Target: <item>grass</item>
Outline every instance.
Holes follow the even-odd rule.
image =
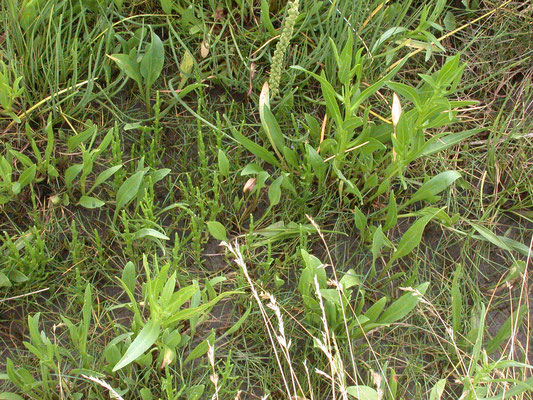
[[[3,29],[0,48],[0,399],[310,399],[528,399],[532,398],[530,276],[533,223],[531,47],[530,32],[532,9],[526,2],[422,1],[251,2],[123,1],[4,0],[0,12]],[[294,21],[287,23],[289,3],[299,4]]]

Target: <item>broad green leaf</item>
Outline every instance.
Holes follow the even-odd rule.
[[[187,400],[198,400],[203,397],[202,396],[204,393],[205,389],[205,385],[203,384],[200,384],[192,386],[187,390]]]
[[[352,117],[347,117],[343,122],[341,127],[351,135],[353,134],[354,130],[360,127],[364,124],[363,120],[361,117],[351,116]],[[348,147],[351,147],[360,144],[361,142],[359,138],[356,138],[354,142]]]
[[[346,388],[347,393],[351,396],[359,400],[379,400],[380,398],[376,390],[368,386],[357,385],[355,386],[350,386]]]
[[[130,260],[124,267],[122,274],[122,281],[126,286],[131,293],[135,293],[136,279],[136,273],[135,266]]]
[[[406,204],[410,204],[419,201],[430,199],[436,195],[443,191],[447,188],[456,180],[461,177],[460,173],[456,171],[445,171],[435,176],[421,186],[415,193],[412,197]]]
[[[85,208],[89,209],[93,209],[102,207],[105,203],[105,202],[94,197],[88,196],[85,195],[80,198],[77,204]]]
[[[214,331],[213,331],[208,338],[203,341],[196,346],[189,354],[186,358],[184,362],[184,366],[185,365],[189,362],[202,356],[208,351],[209,345],[209,344],[213,345],[215,337],[215,335]]]
[[[363,200],[362,196],[358,188],[354,184],[351,180],[347,179],[342,172],[338,167],[335,162],[332,164],[332,168],[335,174],[345,185],[345,192],[350,193],[354,194],[362,203]]]
[[[386,297],[382,297],[382,298],[375,302],[364,314],[364,316],[368,318],[369,321],[373,322],[377,321],[385,306],[387,302],[387,298]]]
[[[337,95],[333,87],[329,82],[326,77],[323,70],[318,79],[321,85],[321,89],[323,94],[326,105],[327,110],[329,115],[331,115],[339,128],[342,126],[343,119],[336,97]],[[315,77],[319,77],[316,74]]]
[[[261,20],[264,26],[268,31],[271,36],[274,37],[278,34],[277,33],[273,25],[272,24],[270,17],[269,2],[268,0],[261,0],[260,10],[261,12]]]
[[[322,264],[320,260],[303,249],[301,249],[301,254],[305,264],[305,267],[302,271],[300,276],[298,285],[300,293],[303,297],[310,296],[311,292],[314,292],[314,280],[315,274],[318,281],[319,287],[323,288],[327,287],[327,276]]]
[[[210,233],[215,239],[222,241],[228,241],[225,227],[220,223],[217,221],[209,221],[208,223],[207,221],[207,226]]]
[[[146,88],[149,89],[157,79],[161,73],[164,63],[164,46],[159,36],[152,31],[151,34],[151,43],[143,57],[140,66],[140,72],[143,77]]]
[[[32,165],[31,167],[25,169],[23,173],[20,176],[17,182],[13,186],[12,190],[14,194],[18,194],[24,187],[33,182],[34,179],[36,174],[36,165]]]
[[[145,172],[146,171],[142,170],[137,172],[133,175],[127,179],[126,179],[117,192],[116,197],[116,204],[115,215],[118,215],[118,212],[132,200],[137,195],[141,185]]]
[[[322,158],[318,153],[313,147],[306,143],[305,145],[308,159],[310,163],[314,173],[318,180],[320,184],[323,184],[325,180],[325,174],[327,167]]]
[[[388,179],[384,179],[379,185],[374,195],[375,197],[379,196],[384,193],[389,191],[390,187],[390,180]],[[373,187],[378,183],[376,181]]]
[[[279,162],[276,158],[273,153],[252,141],[244,136],[233,127],[232,127],[231,131],[235,139],[250,152],[259,158],[275,166],[280,166]]]
[[[385,247],[391,248],[392,244],[383,232],[381,225],[379,225],[374,232],[372,240],[371,251],[374,262],[381,253],[382,248]]]
[[[272,207],[276,205],[280,202],[281,196],[281,185],[283,181],[284,177],[285,176],[280,176],[269,186],[268,193],[269,202],[270,202],[269,206]]]
[[[104,137],[99,145],[95,151],[95,155],[99,155],[105,151],[109,146],[112,142],[115,136],[115,129],[119,129],[116,126],[114,127],[109,129],[107,133]]]
[[[391,137],[394,149],[401,159],[407,158],[407,149],[409,148],[409,144],[413,142],[416,134],[416,130],[414,130],[408,118],[409,115],[405,113],[402,113],[397,124],[395,132]]]
[[[342,84],[348,84],[350,80],[353,75],[350,73],[352,69],[353,55],[353,35],[349,32],[348,38],[338,60],[338,75],[339,79]]]
[[[462,275],[462,267],[459,263],[454,273],[451,289],[452,310],[452,329],[455,336],[459,335],[460,331],[462,318],[463,302],[460,283]]]
[[[59,173],[55,167],[51,164],[48,164],[47,169],[47,173],[50,178],[54,178],[54,179],[58,178],[59,174]]]
[[[26,122],[26,127],[25,132],[29,142],[33,151],[33,154],[36,160],[36,163],[39,164],[43,162],[42,155],[39,147],[34,139],[34,134],[30,127],[28,122]]]
[[[390,372],[389,377],[387,381],[389,388],[388,392],[390,393],[390,397],[389,398],[393,400],[399,398],[397,397],[398,381],[397,374],[393,368],[390,368]]]
[[[72,183],[82,170],[84,165],[80,164],[75,164],[71,166],[65,171],[65,183],[66,187],[70,189],[72,187]]]
[[[4,393],[0,393],[0,400],[24,400],[24,398],[17,394],[9,392],[2,392]]]
[[[10,271],[9,276],[9,280],[16,283],[22,283],[28,281],[29,279],[25,274],[20,271],[15,269],[15,270]]]
[[[383,33],[373,46],[371,50],[373,54],[379,47],[382,44],[391,37],[407,31],[407,28],[401,27],[392,27]]]
[[[438,84],[444,87],[448,86],[454,79],[458,74],[461,74],[465,66],[459,64],[459,54],[452,57],[449,57],[441,69],[437,74],[437,84]]]
[[[11,149],[9,149],[9,152],[14,156],[26,167],[30,167],[34,164],[29,157],[23,154],[18,151]]]
[[[180,69],[180,82],[177,89],[181,89],[183,87],[192,71],[194,66],[194,59],[190,52],[187,49],[184,53],[179,69]]]
[[[6,364],[6,373],[8,377],[9,380],[15,385],[20,387],[24,384],[13,363],[11,359],[7,357]]]
[[[174,312],[178,311],[181,306],[191,299],[194,294],[198,292],[199,288],[198,288],[197,284],[192,284],[181,289],[173,294],[171,299],[169,303],[169,311]]]
[[[153,400],[153,395],[150,389],[145,387],[141,389],[140,390],[139,392],[141,400]],[[162,7],[164,11],[164,8],[163,3],[168,3],[168,1],[166,0],[161,0]]]
[[[114,61],[117,65],[127,76],[135,81],[140,87],[142,84],[142,76],[139,68],[139,64],[131,57],[125,54],[115,54],[107,56]]]
[[[403,234],[399,244],[391,259],[388,263],[391,263],[399,258],[406,256],[408,254],[418,246],[422,238],[422,235],[426,226],[429,222],[435,215],[426,215],[426,216],[419,218],[416,222],[411,225],[407,231]]]
[[[224,177],[228,177],[229,173],[230,167],[229,161],[225,153],[222,149],[218,149],[218,166],[220,174]]]
[[[159,182],[160,181],[166,177],[171,171],[171,169],[167,168],[161,168],[150,172],[149,175],[152,180],[153,183]]]
[[[21,26],[25,29],[29,28],[32,23],[38,18],[39,12],[46,2],[42,0],[29,0],[20,3],[22,3],[19,10],[19,19]]]
[[[11,164],[4,156],[0,157],[0,179],[1,177],[4,182],[11,182],[11,178],[12,170]]]
[[[318,141],[320,137],[320,132],[321,128],[316,118],[307,113],[304,115],[306,120],[307,128],[309,130],[310,136],[314,139],[312,140]]]
[[[150,228],[143,228],[139,230],[133,235],[133,239],[140,239],[146,237],[151,237],[163,240],[169,240],[169,237],[168,237],[162,233],[154,229]]]
[[[115,372],[130,364],[143,355],[155,342],[158,339],[160,331],[160,325],[159,321],[153,320],[149,320],[128,348],[124,355],[114,367],[112,371]]]
[[[276,273],[274,277],[274,284],[276,288],[277,290],[285,284],[285,280],[281,279],[278,273]]]
[[[179,345],[182,339],[182,337],[179,331],[179,329],[176,329],[169,332],[167,331],[166,330],[162,337],[162,341],[167,347],[174,348]]]
[[[82,325],[80,326],[81,338],[81,342],[83,349],[84,354],[86,349],[87,343],[87,338],[91,321],[92,311],[92,305],[93,303],[91,285],[87,284],[85,289],[84,296],[84,301],[82,309]]]
[[[285,145],[282,149],[282,154],[285,162],[295,170],[298,170],[301,166],[301,162],[300,158],[298,154],[295,150],[290,148],[286,146]]]
[[[340,305],[340,299],[339,297],[340,295],[337,289],[320,289],[320,294],[323,299],[328,303],[339,305]]]
[[[430,395],[429,400],[440,400],[444,392],[445,385],[446,383],[446,379],[441,379],[434,385],[430,393]]]
[[[118,165],[109,168],[103,171],[99,174],[90,190],[88,191],[88,195],[89,194],[97,187],[108,179],[113,175],[121,168],[122,168],[122,165]]]
[[[460,215],[456,214],[450,217],[445,211],[444,208],[439,208],[428,206],[419,211],[416,212],[416,214],[421,216],[428,215],[434,215],[434,219],[439,221],[441,223],[446,226],[451,226],[456,223]]]
[[[258,174],[265,172],[258,164],[254,163],[248,163],[242,170],[240,175],[243,176],[249,175]]]
[[[413,103],[418,111],[422,108],[421,100],[416,90],[412,87],[405,84],[394,82],[386,82],[386,86],[390,87],[393,91],[402,96]]]
[[[0,287],[8,287],[12,286],[12,285],[8,277],[2,272],[0,272]]]
[[[366,232],[367,226],[367,218],[363,212],[356,206],[355,205],[354,212],[354,222],[357,229],[362,233]]]
[[[443,22],[446,29],[446,30],[451,31],[455,30],[457,26],[456,21],[454,14],[450,11],[448,11],[445,15]]]
[[[158,302],[163,308],[169,307],[168,306],[170,302],[176,286],[176,272],[174,272],[167,281],[161,291]]]
[[[173,0],[160,0],[161,7],[164,13],[167,14],[172,14],[173,9],[174,7]]]
[[[429,282],[426,282],[407,292],[389,306],[382,314],[378,321],[381,324],[390,324],[403,318],[413,310],[419,302],[429,286]]]
[[[361,191],[363,192],[367,192],[366,191],[374,188],[378,183],[378,179],[377,174],[373,174],[366,178],[365,181],[364,185]]]
[[[263,127],[272,146],[279,151],[281,151],[285,145],[284,138],[278,123],[275,117],[266,104],[263,104],[260,111],[261,122]]]
[[[340,283],[345,291],[353,287],[361,284],[359,277],[358,277],[353,269],[349,269],[340,280]]]
[[[221,294],[212,300],[197,307],[190,308],[186,308],[175,313],[165,321],[166,326],[170,326],[178,322],[196,317],[201,315],[208,309],[212,307],[216,304],[222,299],[229,296],[242,293],[237,291],[229,291]]]
[[[516,251],[517,251],[523,254],[524,256],[529,257],[530,253],[530,251],[529,247],[522,243],[514,240],[513,239],[502,236],[498,236],[499,239],[509,247]]]

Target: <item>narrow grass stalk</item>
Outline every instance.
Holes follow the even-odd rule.
[[[238,243],[236,242],[233,244],[224,241],[220,244],[226,248],[235,258],[234,261],[241,269],[249,285],[253,296],[259,307],[269,338],[283,382],[287,394],[290,399],[294,395],[295,399],[297,394],[293,388],[293,393],[291,396],[291,390],[289,386],[287,378],[285,375],[280,356],[274,338],[275,335],[274,330],[263,305],[259,294],[254,284],[249,275],[247,266],[244,260]],[[291,387],[295,388],[295,385],[293,381]],[[294,379],[294,376],[290,377]]]

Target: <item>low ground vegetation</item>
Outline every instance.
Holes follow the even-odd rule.
[[[528,399],[532,396],[530,275],[533,232],[532,5],[517,1],[401,1],[154,0],[127,2],[120,0],[3,0],[1,9],[0,70],[0,399],[371,399]]]

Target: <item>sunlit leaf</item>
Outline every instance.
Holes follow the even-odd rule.
[[[89,209],[93,209],[102,207],[105,203],[105,202],[94,197],[88,196],[85,195],[80,198],[77,204],[85,208]]]
[[[116,197],[116,202],[115,215],[137,195],[143,179],[145,172],[146,171],[142,170],[137,172],[133,175],[127,179],[126,179],[117,192]]]
[[[140,72],[144,79],[145,86],[149,89],[157,79],[161,73],[164,63],[164,46],[159,36],[152,31],[151,34],[151,42],[142,59],[140,65]]]
[[[142,85],[142,75],[141,75],[138,63],[131,57],[125,54],[114,54],[112,55],[108,55],[109,58],[115,62],[122,72],[124,72],[127,76],[135,81],[138,85]]]
[[[211,235],[216,239],[222,241],[228,241],[225,227],[219,222],[217,221],[210,221],[208,222],[207,223],[208,229]]]
[[[160,323],[155,320],[149,320],[128,348],[124,355],[114,367],[112,371],[114,372],[123,368],[142,356],[155,342],[159,336],[160,330]]]

